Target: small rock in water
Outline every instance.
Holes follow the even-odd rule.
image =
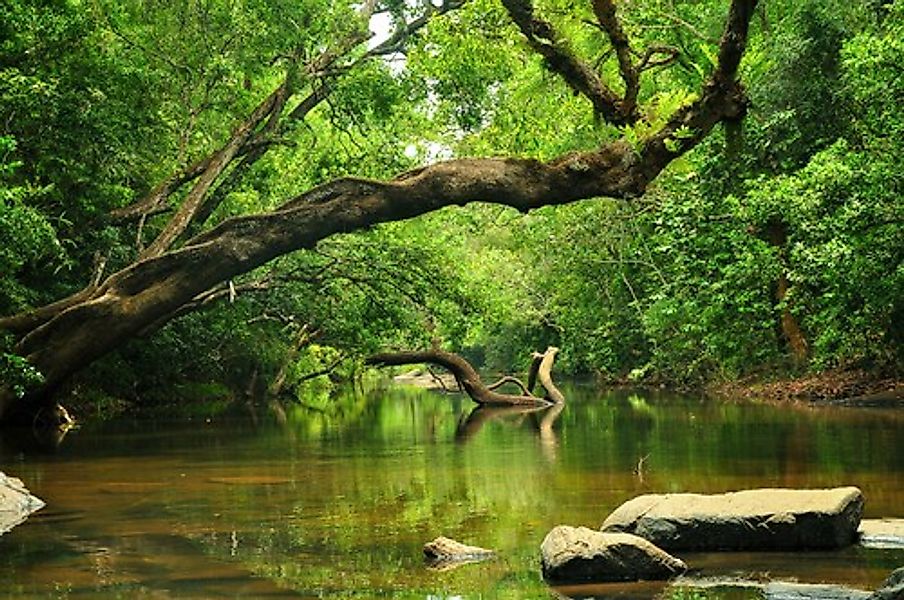
[[[426,559],[432,566],[437,567],[449,566],[484,560],[495,556],[494,551],[480,547],[467,545],[446,537],[441,536],[424,545],[423,551]]]
[[[883,519],[865,519],[861,521],[859,531],[861,545],[872,548],[882,548],[889,549],[904,548],[904,519],[894,518],[885,518]]]
[[[687,565],[644,539],[634,535],[622,533],[605,533],[582,527],[558,526],[548,533],[541,546],[541,554],[543,574],[546,579],[557,582],[607,582],[669,579],[686,571]]]

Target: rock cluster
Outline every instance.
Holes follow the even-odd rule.
[[[558,526],[548,533],[540,548],[544,577],[553,582],[594,582],[668,579],[684,572],[687,568],[683,562],[666,552],[685,550],[794,550],[839,548],[855,543],[863,509],[863,495],[855,486],[821,490],[760,489],[713,495],[691,494],[654,494],[637,497],[621,505],[604,522],[600,531],[579,527]]]

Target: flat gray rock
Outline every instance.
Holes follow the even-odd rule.
[[[865,519],[861,521],[859,529],[860,541],[861,545],[873,548],[883,548],[887,549],[904,548],[904,519],[890,518],[883,519]]]
[[[541,545],[541,555],[543,575],[547,580],[563,583],[633,581],[642,580],[663,580],[679,575],[688,569],[685,563],[665,552],[646,540],[630,534],[618,533],[604,533],[583,527],[557,526],[548,533]]]
[[[602,531],[632,533],[648,540],[666,550],[783,550],[840,548],[855,543],[863,509],[863,494],[855,486],[822,490],[758,489],[713,495],[691,494],[655,494],[639,496],[621,505],[603,522]]]
[[[5,534],[17,525],[23,522],[29,515],[43,507],[45,503],[31,494],[25,487],[21,480],[6,475],[0,471],[0,535]]]
[[[789,581],[770,581],[766,582],[733,578],[708,578],[698,579],[681,577],[673,584],[689,590],[699,589],[703,590],[715,588],[740,588],[755,589],[764,600],[871,600],[870,592],[854,589],[839,585],[825,584],[812,584]]]

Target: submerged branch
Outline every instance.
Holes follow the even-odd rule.
[[[445,368],[453,374],[464,390],[476,403],[485,406],[543,406],[553,403],[562,403],[565,399],[552,382],[551,371],[557,349],[551,346],[542,356],[540,381],[547,390],[547,398],[541,398],[533,395],[520,381],[513,377],[506,377],[490,386],[484,384],[478,373],[469,362],[459,355],[434,348],[430,350],[382,353],[369,357],[364,363],[373,366],[395,366],[425,363],[434,364]],[[523,394],[519,395],[499,393],[493,390],[508,382],[514,382],[521,387]]]

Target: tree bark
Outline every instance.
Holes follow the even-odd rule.
[[[31,393],[31,399],[47,399],[68,377],[140,333],[162,325],[184,305],[218,284],[262,265],[274,258],[299,249],[311,248],[323,238],[388,222],[411,218],[447,206],[483,201],[507,205],[524,212],[546,205],[557,205],[594,197],[629,199],[637,197],[670,162],[699,143],[719,121],[742,118],[747,103],[735,78],[756,0],[733,0],[720,46],[718,64],[698,100],[679,110],[661,130],[637,147],[621,142],[608,143],[597,150],[570,154],[546,162],[511,158],[470,158],[444,162],[406,172],[389,181],[346,178],[323,185],[289,201],[273,212],[233,218],[187,241],[183,247],[143,259],[111,275],[98,286],[45,314],[31,322],[36,326],[11,327],[9,318],[0,323],[21,335],[15,349],[46,377],[43,386]],[[0,388],[0,420],[15,400],[8,388]],[[480,395],[492,404],[493,395]]]
[[[788,277],[787,252],[787,224],[778,220],[768,222],[762,235],[770,244],[776,247],[781,270],[775,286],[775,302],[781,306],[780,330],[791,352],[792,359],[796,365],[806,364],[809,348],[806,338],[792,310],[793,306],[787,295],[791,285]]]

